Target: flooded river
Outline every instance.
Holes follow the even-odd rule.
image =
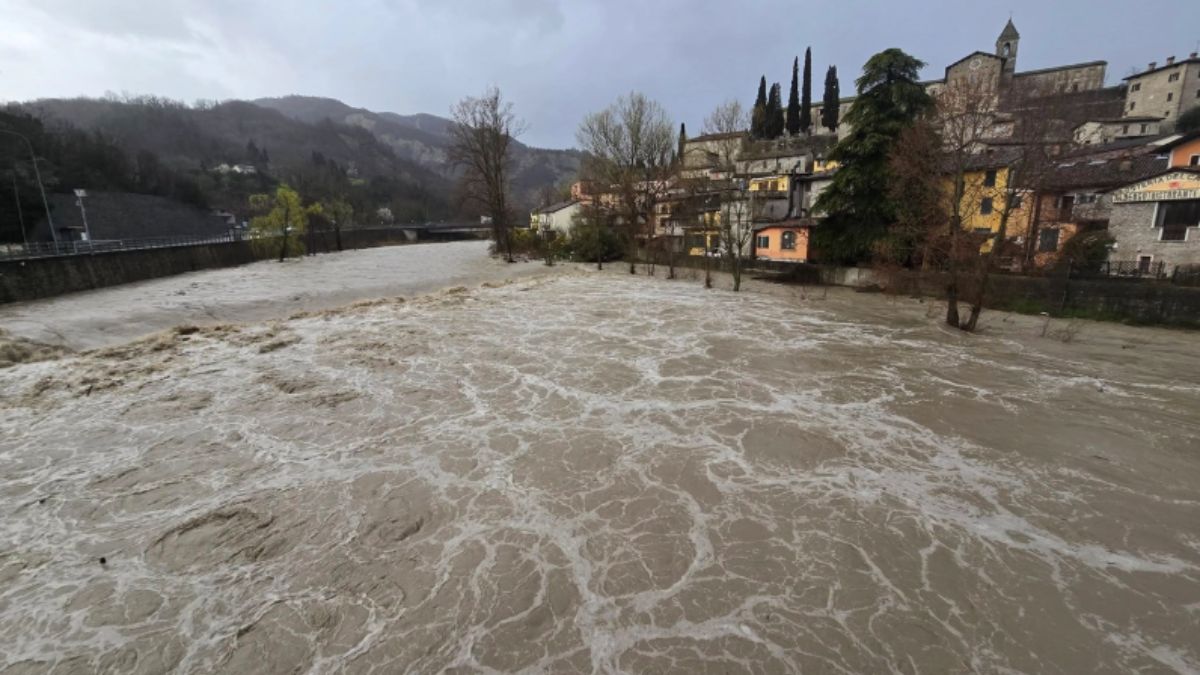
[[[972,337],[943,329],[920,302],[849,293],[705,291],[699,284],[566,270],[545,278],[375,302],[273,322],[181,329],[79,355],[0,370],[0,673],[416,673],[453,672],[808,673],[1192,673],[1200,671],[1200,336],[1184,332],[1053,322],[989,313],[986,333]]]

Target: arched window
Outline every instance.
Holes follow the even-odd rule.
[[[790,230],[785,230],[781,236],[781,248],[784,250],[795,250],[795,241],[796,235],[794,231]]]
[[[1007,58],[1011,52],[1011,43],[1006,42],[1003,47],[1002,52],[1002,56]]]

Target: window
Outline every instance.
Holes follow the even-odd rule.
[[[1173,92],[1168,92],[1166,100],[1169,102],[1173,100]]]
[[[997,174],[996,170],[992,169],[986,171],[984,181],[984,187],[994,187],[996,184],[996,180]]]
[[[989,197],[987,198],[983,198],[981,202],[980,211],[981,215],[990,215],[993,211],[993,199]]]
[[[770,247],[770,239],[769,235],[760,235],[757,237],[756,248],[762,249],[766,249]]]
[[[1020,195],[1013,195],[1010,200],[1010,211],[1014,211],[1020,209],[1023,204],[1023,197]]]
[[[1128,108],[1130,111],[1134,110],[1136,106],[1136,102],[1130,102]]]
[[[1091,204],[1096,202],[1099,195],[1083,193],[1075,195],[1075,203],[1080,204]]]
[[[1191,155],[1189,162],[1189,166],[1200,167],[1200,155]]]
[[[1145,133],[1147,133],[1148,129],[1148,125],[1146,124],[1141,124],[1140,127],[1140,132],[1144,134]]]
[[[789,230],[783,232],[781,238],[781,248],[784,250],[794,250],[795,246],[796,232]]]
[[[1038,252],[1054,252],[1058,250],[1058,244],[1061,231],[1057,228],[1048,228],[1039,231]]]
[[[1200,226],[1200,200],[1186,200],[1184,201],[1160,202],[1159,206],[1156,226],[1161,228],[1160,241],[1187,241],[1187,228]]]
[[[1200,99],[1200,90],[1199,88],[1196,92],[1196,98]]]
[[[1131,92],[1135,92],[1139,91],[1141,87],[1140,83],[1135,83],[1137,84],[1133,84],[1131,88]]]
[[[1077,83],[1072,83],[1071,87],[1071,91],[1074,92],[1078,92],[1079,90],[1079,84]]]
[[[1122,134],[1128,134],[1129,132],[1129,125],[1127,124],[1122,126]]]
[[[1181,75],[1177,72],[1174,73],[1170,74],[1168,78],[1168,82],[1175,82],[1179,80]]]
[[[1139,256],[1138,263],[1138,270],[1140,274],[1148,274],[1150,271],[1152,260],[1152,256]]]

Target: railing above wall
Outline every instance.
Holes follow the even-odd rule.
[[[11,260],[83,255],[97,253],[199,245],[234,242],[242,239],[237,235],[228,234],[219,236],[183,236],[86,241],[34,242],[26,244],[0,245],[0,260]]]

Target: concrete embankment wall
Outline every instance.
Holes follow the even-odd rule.
[[[235,266],[273,257],[271,247],[255,248],[247,240],[199,245],[111,252],[59,257],[0,261],[0,304],[43,298],[200,270]],[[346,230],[341,236],[343,249],[350,249],[410,243],[418,240],[413,233],[395,229],[363,230]],[[333,233],[319,233],[310,238],[306,237],[306,246],[314,252],[336,251],[336,242]],[[455,235],[431,236],[421,234],[418,241],[438,241],[464,238]]]

